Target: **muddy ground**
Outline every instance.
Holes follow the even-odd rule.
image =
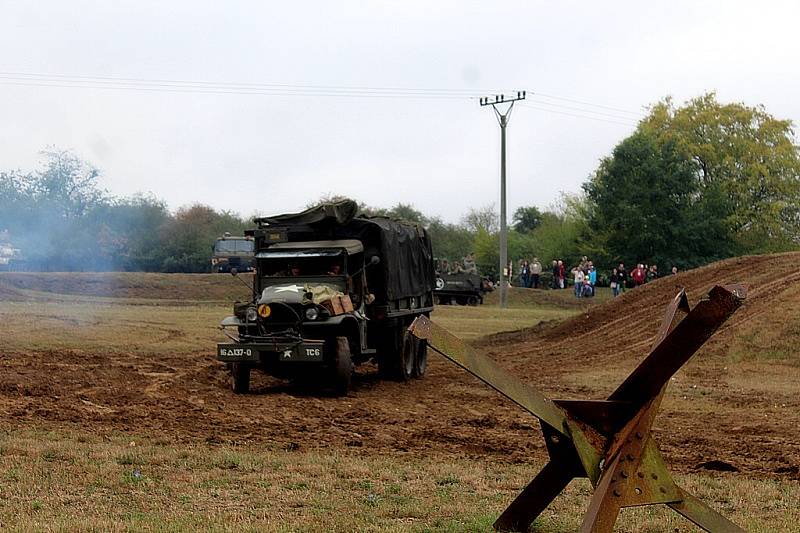
[[[360,367],[352,393],[346,398],[322,397],[294,389],[283,382],[254,374],[253,393],[239,397],[230,393],[225,368],[214,360],[209,346],[199,346],[195,354],[152,353],[141,355],[51,351],[3,352],[0,344],[0,421],[6,429],[27,427],[64,428],[103,433],[122,432],[184,441],[258,443],[292,449],[347,450],[352,453],[457,454],[470,457],[522,462],[545,459],[546,453],[536,420],[439,356],[431,355],[427,377],[406,384],[378,381],[373,366]],[[742,282],[750,288],[746,303],[673,380],[655,426],[656,436],[668,461],[679,471],[695,471],[708,461],[755,476],[800,478],[800,357],[760,358],[761,349],[770,354],[770,346],[759,346],[769,331],[781,343],[800,340],[797,320],[800,253],[733,259],[649,284],[566,322],[485,338],[475,344],[506,367],[554,398],[604,398],[646,354],[655,335],[665,306],[681,286],[687,287],[693,305],[714,283]],[[147,297],[147,290],[136,288],[135,296]]]

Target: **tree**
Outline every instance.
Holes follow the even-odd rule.
[[[655,136],[660,144],[673,142],[676,150],[683,152],[691,159],[700,188],[699,194],[714,198],[715,208],[733,233],[744,251],[761,251],[792,248],[800,243],[800,153],[795,143],[791,120],[777,120],[761,106],[749,107],[741,103],[720,104],[712,91],[694,99],[682,107],[675,108],[671,99],[667,98],[652,107],[648,117],[641,122],[638,131]]]
[[[436,217],[428,220],[427,228],[432,244],[434,256],[439,259],[447,259],[450,261],[459,261],[469,253],[473,251],[474,235],[464,226],[443,222],[440,218]]]
[[[410,204],[398,203],[386,213],[389,217],[406,221],[420,223],[427,225],[428,220],[422,212],[416,209]]]
[[[632,263],[642,261],[673,265],[688,266],[726,256],[730,250],[730,238],[723,220],[718,215],[720,208],[718,196],[702,196],[692,161],[673,139],[660,140],[649,132],[636,132],[618,145],[610,158],[604,159],[592,179],[583,185],[587,195],[586,216],[592,239],[609,251],[611,260]]]
[[[161,228],[161,236],[165,252],[165,256],[161,269],[167,272],[207,272],[210,268],[210,259],[212,247],[216,239],[226,232],[240,236],[249,225],[235,214],[228,212],[218,212],[206,205],[196,204],[190,206],[179,209],[172,220]]]
[[[499,230],[499,216],[493,204],[479,208],[470,208],[462,221],[463,225],[467,227],[471,232],[476,233],[484,231],[490,234]]]
[[[96,205],[102,203],[107,199],[105,193],[98,188],[99,171],[92,165],[82,160],[72,153],[64,150],[49,149],[42,152],[45,159],[45,168],[36,174],[31,186],[32,194],[40,204],[46,204],[48,208],[53,210],[53,214],[66,218],[79,217]]]
[[[523,206],[516,209],[513,215],[512,221],[514,229],[519,232],[523,233],[532,231],[540,225],[542,221],[542,212],[534,206]]]

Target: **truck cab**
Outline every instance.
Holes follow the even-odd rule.
[[[234,269],[238,272],[249,272],[253,270],[254,241],[251,237],[243,236],[232,236],[226,232],[224,236],[216,240],[212,248],[212,256],[211,260],[212,272],[219,273],[229,273]]]

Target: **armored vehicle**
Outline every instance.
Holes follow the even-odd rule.
[[[252,237],[244,236],[232,236],[227,232],[223,237],[217,239],[212,249],[212,256],[211,263],[213,272],[228,273],[235,269],[236,272],[248,272],[253,270],[254,256],[254,241]]]
[[[426,370],[427,346],[407,332],[408,327],[418,315],[429,315],[433,308],[434,271],[430,239],[424,227],[381,217],[356,216],[358,207],[352,200],[317,206],[300,213],[255,219],[258,228],[246,232],[255,242],[255,266],[251,301],[234,303],[234,314],[224,319],[222,325],[231,342],[218,344],[217,359],[227,363],[231,371],[233,392],[248,392],[251,370],[258,369],[276,377],[300,380],[313,379],[342,396],[349,390],[354,365],[374,361],[384,377],[400,380],[422,377]]]
[[[439,272],[436,277],[434,293],[437,299],[436,303],[445,305],[455,303],[462,305],[478,305],[483,303],[485,293],[491,290],[491,286],[488,281],[477,274],[467,272],[451,273],[445,273]]]

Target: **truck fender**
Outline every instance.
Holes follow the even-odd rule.
[[[245,326],[248,325],[241,321],[238,317],[234,316],[228,316],[223,319],[221,323],[221,327],[228,327]]]

